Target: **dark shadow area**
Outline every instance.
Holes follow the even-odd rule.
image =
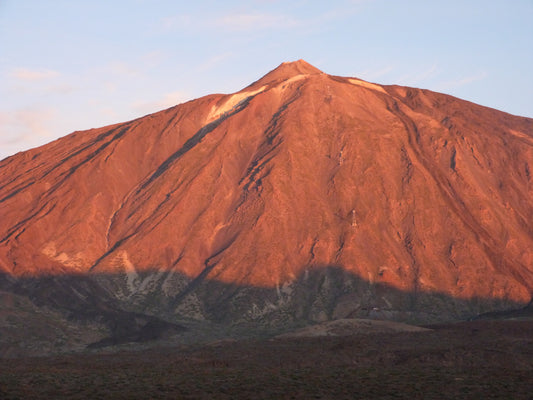
[[[67,321],[84,324],[93,323],[107,328],[108,336],[96,342],[87,344],[89,349],[134,342],[141,343],[161,339],[169,335],[183,332],[186,328],[178,324],[170,322],[155,316],[128,310],[121,304],[90,275],[73,275],[18,279],[2,274],[0,278],[0,290],[29,298],[39,309],[52,310],[57,311],[65,317]]]
[[[376,282],[371,282],[345,270],[340,266],[323,266],[311,266],[292,283],[275,288],[263,288],[230,284],[207,279],[195,288],[196,295],[201,297],[205,305],[205,311],[210,320],[226,323],[241,319],[258,322],[279,323],[298,321],[308,323],[345,318],[367,318],[391,320],[419,324],[471,319],[488,312],[504,312],[522,309],[527,305],[506,299],[477,297],[469,299],[456,298],[445,293],[420,291],[414,292],[403,291],[391,286]],[[269,312],[270,305],[277,305],[275,309]]]
[[[206,323],[235,328],[245,337],[253,337],[255,332],[266,330],[270,332],[281,332],[319,322],[347,318],[370,318],[418,324],[428,324],[495,316],[531,315],[532,306],[503,299],[482,298],[460,299],[438,292],[407,292],[385,285],[367,281],[337,266],[311,266],[294,281],[274,288],[263,288],[246,285],[230,284],[212,280],[207,276],[200,280],[172,272],[151,271],[139,273],[136,285],[133,289],[125,274],[108,274],[69,275],[26,278],[17,278],[4,274],[0,274],[0,291],[26,297],[40,309],[57,311],[68,321],[75,323],[92,323],[104,327],[107,333],[97,341],[86,344],[90,349],[129,343],[144,343],[187,334],[209,339],[210,332],[201,332]],[[187,322],[200,321],[197,332],[188,332]],[[169,285],[173,287],[173,294],[169,293]]]
[[[471,319],[473,320],[483,320],[506,319],[533,319],[533,299],[529,304],[523,307],[516,309],[500,311],[495,311],[483,313]]]

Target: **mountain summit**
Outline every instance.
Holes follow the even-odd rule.
[[[262,83],[267,83],[275,81],[286,80],[297,76],[301,76],[315,74],[322,74],[323,72],[318,69],[305,61],[301,59],[293,62],[285,62],[281,64],[258,81]]]
[[[103,295],[118,308],[175,318],[217,321],[315,321],[358,316],[423,321],[470,317],[482,312],[518,307],[531,301],[533,290],[533,121],[426,90],[397,86],[384,86],[354,78],[331,76],[302,60],[282,64],[249,87],[233,94],[206,96],[136,120],[73,134],[43,146],[0,161],[0,263],[4,291],[17,290],[38,302],[64,308],[66,301],[43,295],[60,282],[69,304]],[[85,282],[82,292],[77,279]]]

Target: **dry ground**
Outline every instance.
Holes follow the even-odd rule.
[[[3,360],[0,367],[0,399],[255,399],[474,399],[531,399],[533,395],[533,321],[508,320],[504,321],[477,321],[435,326],[432,331],[385,333],[353,336],[234,341],[220,341],[209,345],[165,348],[146,350],[69,355],[41,358]]]

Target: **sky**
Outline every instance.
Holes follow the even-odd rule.
[[[328,0],[171,1],[167,0],[0,0],[0,159],[24,150],[41,145],[73,132],[130,120],[210,93],[233,93],[247,86],[283,62],[303,59],[329,74],[354,77],[381,84],[394,84],[431,89],[520,116],[533,117],[533,0]]]

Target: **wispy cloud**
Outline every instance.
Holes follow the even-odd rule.
[[[242,13],[238,14],[226,15],[219,18],[214,21],[214,25],[227,30],[236,31],[245,31],[269,29],[275,28],[282,29],[292,28],[301,25],[301,21],[289,16],[281,14],[255,13]]]
[[[234,54],[231,52],[224,52],[226,53],[218,54],[209,58],[198,67],[198,70],[203,71],[211,70],[225,60],[231,57]]]
[[[356,74],[356,77],[367,80],[372,81],[374,81],[387,75],[394,71],[395,68],[391,65],[383,67],[373,70],[365,70],[360,72]]]
[[[109,64],[108,69],[109,72],[115,75],[119,75],[124,77],[133,78],[138,77],[140,74],[139,70],[131,65],[125,62],[120,61],[116,61]]]
[[[8,112],[0,112],[0,142],[0,159],[16,152],[43,144],[57,137],[57,133],[53,128],[55,119],[56,121],[58,114],[56,108],[37,107],[32,108],[24,108]]]
[[[56,85],[51,85],[46,87],[44,90],[46,94],[59,95],[66,95],[74,93],[78,88],[78,87],[72,84],[66,82],[64,83],[60,83]]]
[[[5,132],[13,132],[28,136],[44,138],[52,136],[48,125],[57,115],[57,110],[53,108],[39,107],[34,108],[26,108],[20,109],[10,112],[4,112],[0,113],[0,129]]]
[[[167,16],[162,18],[159,23],[157,27],[157,31],[161,31],[165,32],[172,31],[176,29],[188,29],[197,26],[200,21],[192,15],[184,14],[179,14],[181,15]]]
[[[467,85],[474,82],[480,81],[485,79],[490,75],[485,71],[480,71],[478,73],[464,77],[456,79],[443,82],[437,85],[437,90],[446,90],[453,89]]]
[[[138,114],[143,114],[143,115],[165,109],[174,106],[183,102],[191,98],[184,93],[180,91],[175,91],[167,93],[157,100],[147,102],[145,101],[137,101],[132,104],[132,109]]]
[[[101,68],[93,70],[90,74],[87,74],[87,81],[95,81],[95,77],[99,77],[100,81],[96,84],[108,95],[115,94],[119,91],[132,85],[135,81],[140,79],[144,74],[141,68],[139,68],[139,64],[133,64],[125,61],[115,60],[105,65]]]
[[[218,16],[208,15],[183,14],[167,16],[160,19],[158,24],[155,29],[159,32],[167,32],[179,30],[190,32],[207,31],[205,30],[216,29],[231,32],[253,32],[274,29],[284,30],[296,28],[315,28],[322,25],[332,23],[340,19],[344,19],[348,18],[355,13],[359,12],[363,3],[367,3],[371,0],[357,0],[348,3],[341,7],[334,7],[328,6],[318,13],[310,14],[304,11],[305,17],[294,13],[290,14],[286,13],[266,12],[252,11],[248,12],[226,13]],[[304,0],[299,8],[307,7]]]
[[[53,70],[45,69],[38,69],[20,68],[16,68],[11,71],[10,76],[18,80],[25,81],[40,81],[50,79],[59,76],[59,72]]]
[[[152,51],[145,54],[141,57],[141,61],[146,65],[150,67],[154,67],[160,64],[167,58],[167,53],[166,55],[163,51],[157,50],[153,51]]]
[[[416,86],[424,83],[428,80],[433,78],[439,74],[439,67],[435,64],[432,65],[421,70],[406,74],[395,80],[395,83],[402,85],[409,85]]]

